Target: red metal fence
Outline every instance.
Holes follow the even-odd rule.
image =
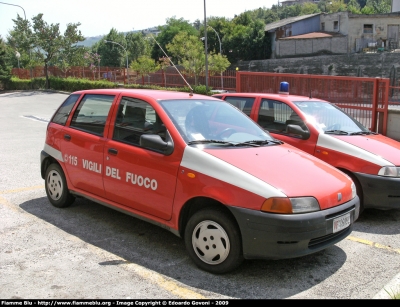
[[[92,80],[102,80],[106,79],[113,82],[120,83],[125,83],[127,79],[126,74],[126,69],[122,68],[102,67],[98,68],[94,71],[87,67],[71,67],[67,70],[63,71],[57,67],[52,66],[48,68],[48,72],[49,76],[52,76],[64,78],[70,77],[81,78],[86,78]],[[17,76],[21,79],[27,79],[41,77],[45,77],[44,67],[38,66],[31,70],[29,69],[24,69],[12,68],[12,75]]]
[[[341,108],[364,125],[372,130],[386,135],[387,130],[388,114],[389,79],[379,78],[346,77],[336,76],[310,75],[254,72],[237,72],[236,92],[249,92],[278,93],[280,82],[285,81],[289,83],[290,94],[305,96],[310,96],[332,102]]]
[[[62,77],[67,77],[86,78],[92,80],[107,80],[118,83],[127,84],[146,84],[157,85],[165,87],[183,87],[187,86],[185,79],[192,87],[195,83],[195,78],[182,72],[185,81],[173,67],[169,67],[166,71],[160,70],[147,76],[140,76],[130,69],[122,68],[100,67],[96,67],[96,70],[92,70],[88,67],[71,67],[67,70],[63,71],[56,67],[53,66],[48,68],[48,72],[49,76]],[[208,80],[209,86],[214,89],[225,89],[233,92],[236,88],[236,71],[232,70],[228,70],[221,75],[209,75]],[[44,67],[36,67],[31,70],[14,68],[11,73],[21,79],[27,79],[45,76]],[[198,85],[205,85],[205,77],[201,75],[198,79]]]

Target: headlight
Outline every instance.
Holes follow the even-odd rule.
[[[356,187],[353,181],[351,185],[352,193],[352,200],[357,194]]]
[[[318,202],[315,198],[311,197],[302,197],[298,198],[270,198],[264,201],[262,206],[261,211],[274,213],[291,214],[305,213],[310,212],[319,211],[320,207]]]
[[[379,170],[378,175],[382,176],[393,177],[400,177],[400,167],[390,166],[386,166],[384,167],[383,167]]]

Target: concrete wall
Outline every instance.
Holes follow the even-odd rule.
[[[387,136],[394,139],[398,141],[400,141],[400,109],[393,109],[389,108],[388,113],[388,121],[387,132]]]
[[[320,17],[320,24],[324,23],[324,31],[331,32],[337,32],[346,35],[348,34],[349,23],[348,12],[337,12],[339,13],[325,14],[321,14]],[[336,30],[334,27],[334,23],[336,22],[338,23],[338,27]],[[322,31],[322,28],[319,29]]]
[[[357,47],[363,48],[368,47],[368,43],[377,42],[379,47],[382,47],[382,41],[384,45],[387,48],[388,32],[388,26],[400,25],[400,13],[395,14],[393,13],[391,14],[360,15],[350,14],[349,19],[348,36],[349,52],[356,52],[361,51]],[[373,33],[364,33],[364,24],[373,24]],[[397,41],[399,37],[399,33],[397,33]],[[359,44],[357,45],[357,40],[359,40]]]
[[[276,41],[276,56],[277,58],[303,55],[304,56],[312,54],[317,54],[323,52],[335,54],[340,54],[347,53],[347,36],[341,37],[314,38],[300,39],[284,39]]]
[[[397,70],[397,81],[400,77],[400,53],[391,52],[393,53],[369,53],[319,56],[261,60],[251,61],[241,61],[231,65],[230,69],[234,69],[237,67],[241,70],[247,71],[262,72],[300,73],[308,74],[325,75],[353,76],[368,77],[381,77],[388,78],[393,77],[393,70]]]
[[[268,33],[272,40],[272,58],[286,56],[292,56],[298,54],[306,54],[302,51],[296,51],[294,46],[295,42],[290,43],[286,42],[281,43],[279,39],[292,36],[319,31],[336,32],[341,34],[347,36],[347,45],[345,49],[343,46],[337,47],[335,52],[332,51],[328,48],[327,50],[333,53],[351,53],[360,52],[363,48],[367,48],[369,43],[377,43],[377,47],[389,47],[389,40],[393,40],[397,42],[397,48],[400,48],[399,40],[400,36],[400,12],[394,13],[382,14],[364,15],[352,14],[348,12],[340,12],[329,14],[322,14],[277,28],[274,34]],[[324,44],[324,41],[316,41],[313,47],[306,45],[307,49],[323,50],[323,47],[317,47],[318,43]],[[372,34],[364,30],[364,25],[372,25]],[[389,34],[388,27],[392,27]]]

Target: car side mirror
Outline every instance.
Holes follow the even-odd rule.
[[[288,124],[286,128],[286,131],[288,134],[292,134],[297,135],[301,137],[301,139],[305,140],[309,138],[310,137],[310,133],[308,130],[304,130],[301,126],[292,124]]]
[[[173,151],[174,147],[172,142],[168,141],[169,142],[165,142],[159,135],[155,134],[144,134],[142,135],[141,135],[139,144],[142,147],[162,153],[166,155],[170,155]]]

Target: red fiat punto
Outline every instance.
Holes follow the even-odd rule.
[[[44,148],[41,154],[41,173],[49,201],[56,207],[68,207],[78,195],[160,226],[183,238],[190,256],[198,267],[214,273],[225,273],[234,269],[245,259],[263,258],[268,259],[294,258],[322,250],[342,240],[351,233],[353,225],[359,214],[359,201],[354,183],[348,176],[326,163],[294,147],[277,140],[232,105],[216,98],[177,92],[148,90],[86,90],[73,93],[61,104],[48,125]]]
[[[282,82],[280,94],[256,93],[229,93],[213,95],[232,104],[241,110],[276,138],[296,147],[326,162],[350,176],[356,184],[358,197],[360,198],[361,208],[400,209],[400,143],[387,137],[370,131],[356,120],[331,103],[319,99],[293,95],[289,95],[289,84]]]

